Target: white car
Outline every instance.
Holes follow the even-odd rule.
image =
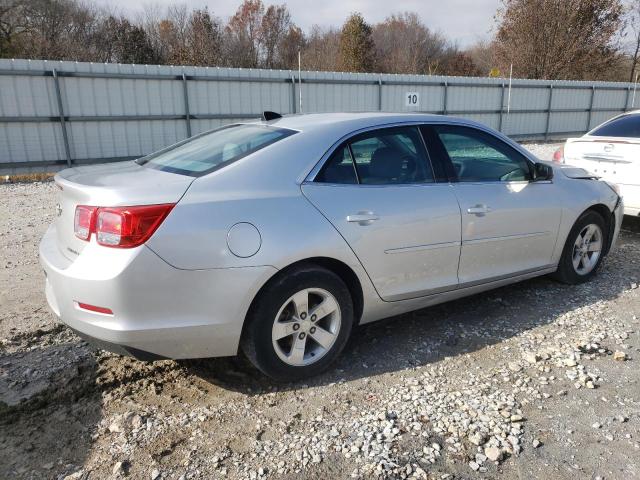
[[[640,216],[640,109],[619,115],[600,125],[581,137],[568,139],[565,145],[556,152],[553,159],[557,163],[564,163],[584,169],[601,178],[617,185],[624,200],[625,205],[624,214],[635,216]]]

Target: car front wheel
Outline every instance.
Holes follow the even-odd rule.
[[[331,364],[343,349],[349,337],[353,322],[353,304],[348,288],[340,278],[331,271],[317,266],[310,265],[298,267],[284,273],[266,286],[255,300],[247,318],[247,323],[241,344],[241,348],[252,364],[269,377],[279,381],[293,381],[319,374]]]
[[[585,282],[594,276],[603,258],[605,250],[605,242],[607,241],[605,223],[601,215],[594,211],[587,211],[577,220],[567,238],[559,264],[558,269],[554,275],[556,279],[569,284],[577,284]]]

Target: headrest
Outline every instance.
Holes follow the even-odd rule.
[[[388,179],[395,179],[399,178],[402,172],[403,160],[401,153],[394,149],[387,147],[380,147],[374,151],[372,156],[369,170],[369,174],[371,177]]]

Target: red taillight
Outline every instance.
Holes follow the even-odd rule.
[[[86,224],[90,225],[87,237],[79,236],[76,229],[76,235],[83,240],[89,240],[91,233],[95,233],[98,245],[120,248],[130,248],[138,246],[148,240],[172,209],[175,204],[162,204],[158,205],[119,207],[112,208],[77,206],[76,211],[76,218],[84,219],[88,210],[93,209]]]
[[[553,162],[558,163],[564,163],[564,145],[562,146],[556,150],[553,156]]]
[[[74,221],[74,232],[77,237],[83,240],[88,241],[93,230],[93,221],[96,207],[80,205],[76,207]]]
[[[113,315],[113,311],[109,308],[96,306],[80,302],[76,302],[79,308],[90,311],[109,315]]]

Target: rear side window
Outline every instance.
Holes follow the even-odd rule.
[[[316,178],[317,182],[348,184],[380,185],[426,183],[434,181],[434,177],[424,148],[419,130],[415,127],[396,127],[372,131],[357,136],[336,150],[327,162]]]
[[[355,169],[348,146],[346,145],[335,151],[316,178],[316,182],[340,184],[357,184],[358,180],[356,174]]]
[[[593,130],[589,135],[594,136],[621,137],[640,138],[640,115],[626,115],[611,120],[603,125]]]
[[[293,134],[296,131],[265,125],[232,125],[199,135],[161,151],[140,159],[138,163],[155,169],[192,176],[199,176],[212,172]]]

